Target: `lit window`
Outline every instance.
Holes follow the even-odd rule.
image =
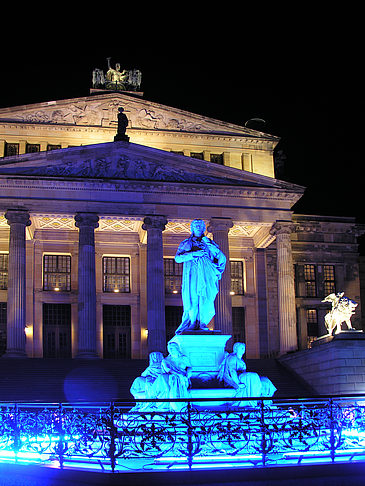
[[[71,291],[71,256],[67,255],[44,255],[43,264],[43,289],[49,291]]]
[[[26,153],[33,153],[40,152],[40,145],[38,144],[26,144]]]
[[[165,293],[168,294],[181,294],[182,279],[183,263],[177,263],[174,258],[164,258],[164,271]]]
[[[244,281],[243,262],[241,261],[230,261],[231,281],[231,295],[244,295]]]
[[[332,293],[336,293],[335,284],[335,267],[332,265],[325,265],[323,266],[324,286],[324,292],[325,296],[326,296]]]
[[[19,144],[17,143],[6,143],[5,146],[5,156],[14,156],[19,154]]]
[[[316,297],[317,292],[316,283],[316,274],[315,265],[310,264],[306,264],[305,266],[304,264],[304,275],[306,291],[306,297]]]
[[[129,257],[103,257],[103,292],[113,292],[130,293],[130,261]]]
[[[201,159],[199,160],[204,160],[204,153],[202,152],[198,153],[194,152],[191,152],[190,155],[192,158]]]
[[[210,154],[210,161],[218,164],[223,165],[224,161],[223,157],[223,153],[219,154]]]
[[[316,309],[306,309],[307,330],[308,342],[308,347],[310,347],[311,343],[315,340],[317,339],[319,333],[318,326],[318,314]]]
[[[5,290],[7,289],[8,279],[8,254],[6,253],[0,253],[0,290]]]

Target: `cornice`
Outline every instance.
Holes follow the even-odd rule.
[[[87,181],[83,179],[71,178],[63,180],[56,180],[39,176],[35,179],[25,176],[0,176],[0,189],[16,189],[20,190],[25,189],[81,191],[110,192],[110,191],[119,192],[157,193],[168,194],[174,193],[182,195],[187,195],[216,197],[227,196],[234,198],[244,198],[266,200],[297,201],[299,192],[286,189],[274,188],[251,188],[247,187],[225,186],[210,184],[203,184],[168,182],[140,181],[130,181],[116,180],[112,182],[101,181],[96,179],[91,179]]]

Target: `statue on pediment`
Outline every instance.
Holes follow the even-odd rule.
[[[140,89],[142,74],[138,69],[127,70],[125,69],[121,70],[120,63],[116,63],[114,68],[112,67],[110,62],[111,58],[107,58],[108,69],[105,75],[103,70],[97,68],[93,70],[92,81],[93,88],[121,91],[137,91]]]
[[[191,224],[192,235],[179,245],[175,258],[176,263],[184,263],[183,270],[182,289],[183,311],[182,321],[178,329],[176,330],[176,334],[180,334],[185,331],[209,331],[208,325],[215,314],[214,301],[217,295],[219,282],[226,265],[226,257],[215,242],[208,237],[204,236],[206,228],[204,221],[199,219],[194,219]]]

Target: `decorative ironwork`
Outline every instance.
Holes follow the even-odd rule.
[[[136,411],[131,403],[116,402],[97,404],[42,404],[6,403],[0,404],[0,461],[21,461],[46,464],[57,460],[60,468],[82,463],[99,465],[103,470],[115,471],[127,466],[131,461],[144,459],[151,467],[172,469],[176,464],[193,469],[197,464],[219,464],[224,467],[225,462],[255,466],[265,466],[279,464],[305,463],[319,457],[330,462],[365,458],[365,396],[322,399],[276,400],[273,404],[270,400],[259,398],[257,407],[233,407],[229,409],[205,409],[190,400],[180,412],[173,413],[160,411],[162,401],[154,400],[158,406],[155,411],[144,412]],[[208,398],[210,404],[215,400]]]

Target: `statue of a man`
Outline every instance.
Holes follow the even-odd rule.
[[[204,235],[206,228],[204,221],[199,219],[194,219],[191,224],[191,236],[179,245],[175,258],[176,263],[184,263],[183,271],[182,286],[183,314],[181,323],[175,334],[181,334],[183,331],[200,330],[208,331],[208,325],[215,314],[214,301],[218,292],[218,284],[226,264],[226,258],[216,243]]]

